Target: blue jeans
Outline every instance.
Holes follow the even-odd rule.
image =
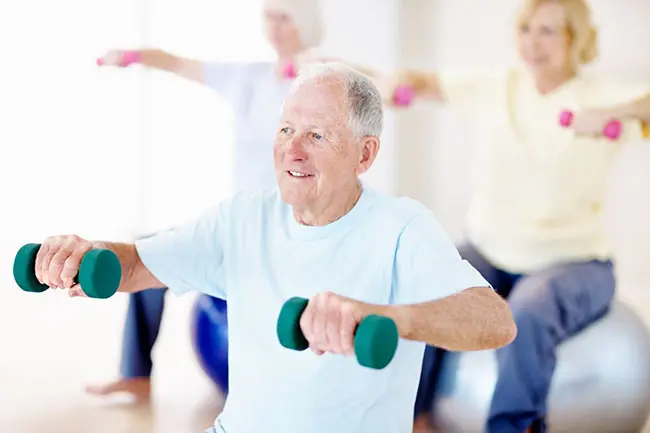
[[[498,379],[495,387],[485,428],[486,433],[524,433],[529,427],[538,432],[545,432],[546,401],[556,362],[556,350],[558,345],[600,318],[608,311],[615,289],[613,266],[611,262],[591,261],[561,264],[527,275],[511,274],[493,266],[472,245],[463,245],[459,249],[461,255],[472,264],[509,303],[518,327],[518,335],[511,344],[496,351],[498,366]],[[429,411],[435,397],[441,363],[444,362],[444,352],[437,348],[428,346],[425,351],[420,383],[415,406],[415,415]]]
[[[130,294],[125,326],[120,371],[120,375],[124,378],[151,377],[153,365],[151,357],[152,351],[160,330],[165,300],[166,288],[150,289]]]

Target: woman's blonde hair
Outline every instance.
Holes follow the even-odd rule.
[[[531,19],[539,6],[544,3],[555,3],[559,5],[563,8],[568,33],[571,39],[572,60],[575,66],[589,64],[597,58],[598,54],[598,34],[597,30],[594,26],[591,9],[585,0],[525,0],[519,12],[518,25],[524,25]]]

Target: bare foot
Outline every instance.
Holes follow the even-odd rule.
[[[95,386],[91,385],[86,387],[86,392],[93,395],[104,396],[116,393],[127,393],[133,395],[138,400],[149,400],[151,393],[151,380],[147,377],[141,377],[137,378],[122,379],[105,385]]]
[[[431,433],[434,431],[431,425],[430,420],[430,416],[427,412],[417,416],[414,422],[413,433]]]

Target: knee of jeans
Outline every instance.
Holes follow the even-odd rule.
[[[553,314],[552,310],[554,305],[552,299],[554,287],[552,279],[534,278],[527,278],[516,285],[508,301],[516,324],[520,328],[533,325],[540,325],[546,322],[551,318]]]
[[[543,324],[544,320],[544,313],[540,306],[536,306],[532,303],[525,303],[519,304],[514,308],[512,308],[513,317],[519,333],[521,333],[527,328]]]

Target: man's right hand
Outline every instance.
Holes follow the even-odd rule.
[[[50,237],[42,244],[37,254],[35,264],[35,275],[38,281],[54,289],[69,289],[69,296],[86,296],[80,286],[73,281],[79,270],[81,262],[85,254],[93,248],[93,243],[76,235],[64,235]]]

